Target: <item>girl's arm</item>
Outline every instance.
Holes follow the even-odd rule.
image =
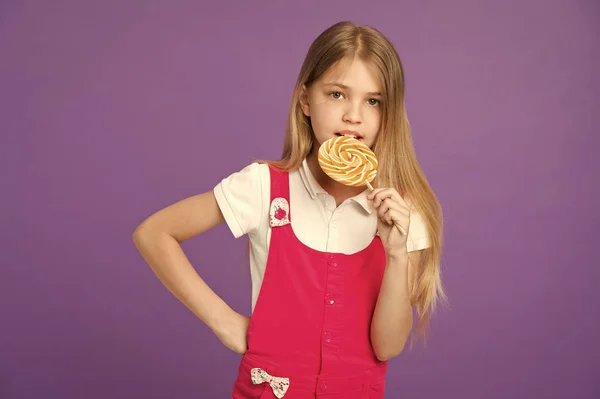
[[[402,252],[393,256],[386,256],[386,267],[371,326],[371,339],[374,351],[378,359],[382,361],[388,360],[401,353],[412,329],[413,319],[412,307],[410,303],[410,287],[413,287],[416,275],[416,269],[420,263],[420,251]]]
[[[212,191],[205,193],[190,197],[167,207],[153,214],[137,227],[133,235],[135,245],[152,270],[165,287],[210,328],[227,347],[239,354],[246,351],[246,336],[249,319],[232,310],[197,274],[178,243],[205,232],[225,221]]]

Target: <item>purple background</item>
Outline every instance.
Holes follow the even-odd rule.
[[[0,278],[0,398],[229,398],[240,356],[228,351],[197,318],[175,299],[152,274],[132,243],[132,231],[149,214],[182,198],[212,189],[219,180],[257,159],[279,157],[291,91],[310,42],[326,27],[342,19],[376,26],[394,42],[403,60],[407,79],[407,103],[419,159],[444,208],[446,224],[443,261],[444,283],[452,305],[436,314],[427,348],[418,346],[391,361],[386,398],[598,398],[600,394],[599,304],[598,205],[598,120],[600,9],[598,1],[437,1],[370,3],[365,1],[241,2],[225,1],[208,5],[190,1],[64,1],[0,2],[1,259]],[[239,312],[250,314],[250,283],[244,239],[234,240],[225,225],[182,244],[201,276]]]

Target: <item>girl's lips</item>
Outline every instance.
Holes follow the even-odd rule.
[[[359,140],[363,138],[361,134],[357,132],[348,130],[344,130],[346,131],[343,131],[336,133],[336,136],[345,136],[354,138]]]

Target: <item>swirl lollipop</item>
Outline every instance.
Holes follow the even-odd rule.
[[[357,187],[367,185],[372,192],[373,188],[370,183],[376,176],[378,163],[375,155],[368,146],[355,139],[344,136],[340,136],[325,141],[320,147],[318,154],[319,163],[323,171],[333,179],[345,185]]]
[[[344,136],[339,136],[325,141],[320,147],[318,153],[318,161],[323,171],[334,180],[345,185],[356,187],[366,185],[370,191],[374,190],[371,184],[377,173],[378,162],[376,157],[370,148],[358,140]],[[395,222],[395,226],[399,229],[402,234],[406,235],[406,231],[402,226]]]

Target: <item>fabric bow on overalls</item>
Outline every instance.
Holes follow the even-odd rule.
[[[275,377],[271,376],[265,371],[259,368],[252,368],[251,371],[251,376],[253,384],[259,384],[263,383],[268,382],[272,389],[275,396],[280,399],[284,396],[287,391],[289,387],[289,378]]]

